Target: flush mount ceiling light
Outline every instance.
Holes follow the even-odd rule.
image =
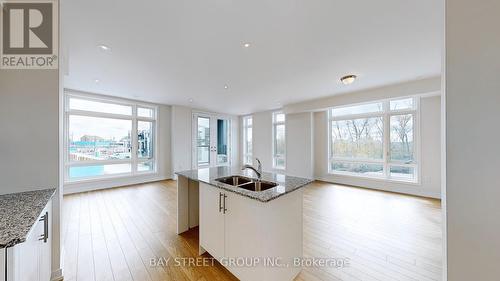
[[[192,103],[193,101],[192,97],[191,99],[190,97],[188,100],[189,103]]]
[[[357,76],[355,75],[348,75],[343,77],[339,80],[345,85],[348,85],[353,83],[356,80]]]
[[[245,42],[244,44],[243,42],[243,47],[248,48],[252,45],[251,44],[250,42]]]
[[[224,89],[226,89],[226,90],[230,87],[227,85],[228,84],[224,85]]]
[[[99,79],[95,79],[94,81],[96,84],[100,83],[100,80]]]
[[[100,44],[102,45],[98,45],[98,49],[99,48],[104,51],[109,51],[112,49],[108,46],[104,45]]]

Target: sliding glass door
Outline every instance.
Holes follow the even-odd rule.
[[[227,166],[230,162],[230,119],[208,114],[196,113],[193,117],[193,168],[200,168],[222,166]]]

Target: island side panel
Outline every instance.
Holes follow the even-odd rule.
[[[199,182],[197,181],[189,180],[189,193],[188,197],[189,203],[189,228],[193,228],[199,225]]]
[[[177,187],[177,234],[179,234],[189,230],[189,178],[179,175],[178,174]]]

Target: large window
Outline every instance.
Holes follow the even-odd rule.
[[[244,164],[252,164],[253,160],[252,155],[252,124],[253,120],[251,116],[248,116],[243,118],[243,160]]]
[[[418,100],[414,98],[403,98],[405,99],[390,100],[350,106],[336,107],[329,110],[329,172],[335,174],[342,174],[416,182],[419,169],[416,155],[418,110]]]
[[[91,179],[155,172],[155,152],[156,108],[152,106],[145,106],[128,102],[122,102],[111,99],[96,98],[92,96],[68,94],[66,96],[65,119],[65,182],[72,182]]]
[[[285,169],[286,165],[286,160],[285,153],[286,155],[285,128],[285,114],[280,112],[274,112],[273,115],[273,168],[278,169]]]

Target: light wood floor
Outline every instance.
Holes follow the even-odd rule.
[[[316,182],[306,187],[304,194],[304,257],[348,258],[350,262],[348,267],[341,268],[315,267],[304,268],[296,280],[300,281],[333,280],[441,280],[441,215],[440,202],[435,200],[330,184],[321,182]],[[156,257],[197,257],[198,245],[198,230],[194,229],[182,235],[176,235],[176,181],[160,182],[64,196],[63,222],[64,272],[66,281],[105,280],[134,280],[138,281],[165,280],[237,280],[219,264],[212,266],[178,266],[150,267],[150,259]]]

